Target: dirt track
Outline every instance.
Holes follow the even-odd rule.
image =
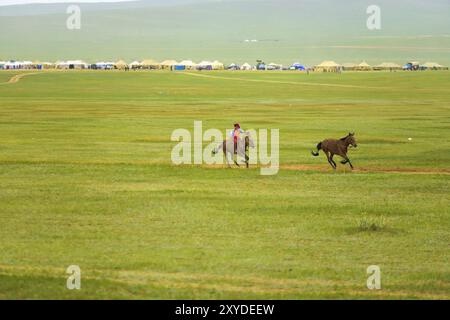
[[[423,168],[393,168],[371,167],[356,167],[353,171],[348,167],[339,166],[337,170],[333,171],[330,166],[326,165],[297,165],[294,164],[290,165],[280,165],[280,171],[286,170],[293,171],[312,171],[327,173],[331,173],[335,172],[340,173],[381,173],[402,174],[425,175],[450,175],[450,170],[446,169],[430,168],[431,169]],[[225,168],[227,165],[208,165],[205,167],[214,169]],[[245,169],[245,165],[241,165],[240,169]],[[235,169],[239,169],[233,165],[232,168]],[[255,168],[255,166],[250,166],[250,168]]]
[[[21,73],[13,76],[6,82],[0,83],[0,85],[11,84],[17,83],[23,78],[27,76],[41,74],[45,72],[34,72],[32,73]]]
[[[450,175],[450,169],[440,169],[432,168],[428,169],[418,168],[390,168],[368,167],[356,167],[353,171],[347,167],[338,167],[337,172],[354,172],[361,173],[359,172],[368,173],[385,173],[408,174],[435,174]],[[316,165],[281,165],[279,169],[284,170],[309,171],[333,172],[332,171],[331,167]]]
[[[203,74],[188,72],[184,72],[179,74],[197,77],[216,79],[223,80],[228,80],[250,82],[257,82],[264,83],[298,85],[311,86],[334,87],[340,88],[365,89],[373,89],[388,90],[392,88],[386,87],[374,87],[366,86],[348,85],[340,84],[318,83],[308,82],[286,81],[271,80],[255,79],[248,79],[236,77],[229,77],[215,76]]]

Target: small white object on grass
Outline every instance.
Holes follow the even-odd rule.
[[[408,138],[409,141],[413,141],[412,140],[411,136],[410,138]]]

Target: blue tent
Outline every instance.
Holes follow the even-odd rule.
[[[186,66],[182,65],[175,65],[174,68],[175,71],[182,71],[186,70]]]
[[[256,69],[259,70],[266,70],[266,65],[263,63],[259,63],[256,65]]]
[[[300,70],[303,71],[307,69],[302,65],[299,63],[294,63],[291,67],[296,70]]]

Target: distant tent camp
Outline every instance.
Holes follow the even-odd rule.
[[[33,63],[30,61],[17,61],[11,60],[13,61],[6,61],[3,66],[4,69],[33,69]]]
[[[403,66],[403,70],[415,71],[419,70],[420,66],[420,63],[417,61],[412,61],[407,63]]]
[[[212,64],[213,71],[214,70],[223,70],[224,68],[224,64],[219,61],[215,60]]]
[[[384,62],[374,67],[374,70],[388,70],[392,71],[397,70],[402,70],[402,67],[399,65],[395,63],[389,62]]]
[[[344,63],[342,66],[343,70],[346,71],[352,71],[357,70],[355,69],[359,66],[357,64],[353,63]]]
[[[295,63],[288,69],[293,70],[300,70],[302,71],[307,69],[302,65],[299,63],[297,62]]]
[[[150,59],[146,59],[141,62],[141,65],[143,69],[160,69],[161,65],[157,61]]]
[[[166,60],[162,62],[161,61],[160,65],[162,69],[167,69],[169,70],[173,68],[173,66],[177,65],[178,63],[177,61],[173,60]]]
[[[213,62],[207,61],[201,61],[201,62],[196,65],[198,66],[196,66],[198,70],[213,70]]]
[[[53,65],[52,64],[47,62],[34,61],[36,62],[28,61],[18,61],[12,60],[10,61],[0,61],[0,69],[14,70],[15,69],[36,69],[40,70],[45,68],[49,68]]]
[[[202,70],[223,70],[224,68],[224,67],[223,63],[220,62],[216,60],[217,61],[212,62],[208,61],[203,61],[197,64],[196,67],[197,69]],[[185,65],[186,68],[188,68],[188,65]],[[192,66],[191,67],[192,69]]]
[[[425,69],[426,70],[448,70],[448,67],[445,67],[437,63],[433,62],[427,62],[422,65],[421,64],[421,68]]]
[[[240,66],[234,63],[230,64],[227,68],[227,70],[240,70]]]
[[[110,70],[114,68],[114,62],[108,62],[100,61],[91,66],[92,69],[103,70]]]
[[[138,61],[132,61],[134,62],[130,63],[129,67],[132,69],[138,69],[142,68],[142,64]]]
[[[42,65],[43,69],[51,69],[55,67],[55,65],[53,63],[49,62],[42,62]]]
[[[83,61],[79,60],[71,60],[67,61],[60,61],[56,63],[56,68],[59,69],[86,69],[88,68],[88,64]]]
[[[33,67],[33,62],[29,61],[22,61],[21,64],[23,69],[32,69]]]
[[[266,70],[282,70],[282,65],[278,64],[271,62],[273,63],[269,63],[266,68],[268,69]]]
[[[4,69],[20,69],[21,65],[20,61],[6,61],[4,65]]]
[[[32,64],[32,68],[39,70],[45,69],[49,69],[54,67],[54,65],[52,63],[48,62],[34,61]]]
[[[33,61],[32,66],[34,69],[38,69],[39,70],[43,69],[43,66],[41,61]]]
[[[357,67],[356,70],[361,71],[368,71],[372,70],[372,67],[365,61],[361,62]]]
[[[39,70],[42,70],[44,67],[41,61],[33,61],[32,66],[32,68]]]
[[[175,64],[175,69],[178,70],[191,70],[195,68],[196,66],[196,65],[193,61],[189,60],[184,60],[182,61],[176,65]]]
[[[252,70],[252,66],[248,63],[244,63],[241,67],[241,70]]]
[[[316,71],[323,72],[337,72],[341,70],[341,65],[340,65],[333,61],[325,61],[320,64],[316,66],[315,66],[314,70]]]
[[[123,60],[120,60],[118,61],[114,64],[114,68],[120,70],[124,70],[128,68],[128,64]]]

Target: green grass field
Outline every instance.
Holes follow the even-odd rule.
[[[207,73],[131,72],[51,72],[22,77],[18,83],[5,83],[18,72],[0,72],[0,298],[119,299],[261,299],[349,298],[354,299],[450,299],[449,243],[450,217],[450,169],[450,72],[325,74],[216,72]],[[175,143],[170,141],[171,132],[179,127],[192,130],[194,120],[203,120],[203,128],[229,129],[236,120],[246,129],[280,128],[280,172],[275,176],[261,176],[257,166],[248,170],[203,166],[173,166],[169,155]],[[332,171],[323,155],[314,159],[309,153],[323,138],[343,136],[355,130],[359,146],[349,154],[357,170],[353,172],[341,165],[336,173]],[[81,290],[66,290],[66,267],[79,264],[82,272]],[[366,270],[369,265],[380,265],[382,290],[367,290]]]

